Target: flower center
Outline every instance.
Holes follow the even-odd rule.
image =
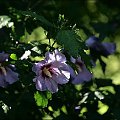
[[[78,71],[82,71],[83,69],[83,63],[82,62],[78,62],[77,60],[76,64]]]
[[[50,70],[49,72],[50,68],[48,68],[44,67],[42,71],[43,71],[44,75],[46,75],[48,77],[52,77]]]

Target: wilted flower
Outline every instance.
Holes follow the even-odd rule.
[[[93,36],[91,37],[90,38],[86,40],[86,44],[90,49],[90,54],[94,62],[98,59],[101,55],[107,57],[109,55],[113,54],[115,52],[116,48],[116,44],[115,43],[105,42],[101,42],[97,37]]]
[[[92,72],[91,74],[90,72],[86,67],[84,63],[79,56],[77,59],[75,59],[72,57],[71,56],[71,60],[75,65],[76,69],[75,73],[74,71],[70,66],[70,71],[72,79],[72,83],[74,84],[78,84],[82,83],[86,81],[86,82],[91,80],[92,76]]]
[[[6,65],[4,64],[6,60],[7,62],[9,55],[3,52],[1,53],[0,54],[0,85],[1,87],[5,87],[9,84],[12,84],[18,80],[18,73],[14,72],[13,69],[16,68],[12,65]]]
[[[58,84],[64,84],[68,82],[70,77],[69,66],[65,63],[66,61],[66,59],[64,55],[57,50],[55,50],[55,51],[51,53],[49,52],[48,51],[45,55],[45,59],[37,63],[35,63],[32,69],[36,74],[36,76],[33,80],[36,84],[36,89],[42,91],[48,90],[52,92],[53,93],[58,91]]]

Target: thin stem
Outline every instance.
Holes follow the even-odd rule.
[[[54,40],[54,42],[51,47],[53,47],[56,42]]]
[[[50,37],[49,39],[49,46],[51,46]]]

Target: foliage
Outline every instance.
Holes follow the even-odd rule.
[[[5,88],[0,87],[0,120],[26,120],[24,119],[33,120],[79,120],[77,119],[86,120],[120,120],[120,99],[120,74],[119,76],[120,68],[119,58],[120,56],[120,41],[119,43],[120,35],[120,4],[119,0],[114,1],[102,0],[88,0],[84,1],[80,0],[75,0],[71,1],[67,0],[23,0],[19,1],[13,0],[4,0],[0,2],[0,53],[4,51],[4,52],[9,54],[10,56],[6,64],[10,64],[15,65],[17,74],[19,72],[19,80]],[[87,68],[93,73],[93,77],[91,81],[76,85],[72,84],[70,79],[68,83],[64,85],[58,85],[59,91],[53,94],[49,91],[41,91],[37,90],[33,81],[35,74],[32,70],[33,64],[38,62],[44,59],[45,53],[48,51],[55,51],[53,50],[58,49],[66,56],[67,64],[76,69],[74,65],[70,60],[71,56],[76,58],[80,56],[84,62]],[[98,55],[101,58],[95,62],[96,66],[94,68],[91,63],[90,50],[85,44],[85,42],[90,36],[94,36],[98,37],[102,41],[112,42],[116,43],[117,48],[115,54],[105,57]],[[97,53],[94,54],[97,56]],[[0,67],[1,69],[1,62]]]

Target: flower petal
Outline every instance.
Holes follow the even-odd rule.
[[[99,42],[99,39],[97,37],[93,36],[89,37],[86,41],[87,42],[85,42],[88,47],[92,47],[95,43],[95,42]]]
[[[0,62],[3,62],[7,60],[9,56],[9,54],[3,52],[1,53],[0,54]]]
[[[17,73],[13,71],[9,68],[6,68],[6,73],[5,77],[6,83],[7,81],[10,85],[11,84],[17,81],[18,79],[18,73]]]
[[[70,70],[68,69],[70,69],[68,65],[64,63],[60,63],[60,65],[56,66],[55,64],[52,65],[53,69],[53,71],[56,71],[53,73],[57,75],[55,76],[61,75],[67,78],[68,80],[70,77]],[[59,64],[59,63],[58,63],[58,64]]]
[[[47,89],[45,84],[45,80],[41,77],[40,76],[33,79],[33,80],[36,84],[36,89],[42,91],[48,90]]]
[[[70,60],[72,63],[76,63],[76,59],[71,56]]]
[[[66,58],[65,55],[64,55],[56,49],[57,50],[54,50],[51,54],[50,52],[46,52],[45,57],[48,62],[48,63],[56,61],[62,62],[66,62]]]
[[[55,61],[55,57],[53,53],[47,52],[45,54],[45,58],[48,62],[49,63]]]
[[[69,70],[71,78],[75,78],[76,76],[75,72],[72,67],[69,66]]]
[[[7,85],[6,81],[5,83],[5,79],[4,75],[0,74],[0,86],[2,87],[6,87]]]
[[[79,72],[79,74],[73,79],[72,83],[75,84],[79,84],[84,82],[87,81],[91,80],[92,76],[92,73],[91,73],[86,69],[81,72]]]
[[[79,62],[84,63],[81,59],[81,57],[78,57],[76,61]]]
[[[69,80],[68,79],[64,74],[61,74],[57,75],[53,75],[52,79],[58,83],[59,84],[64,84],[68,83]]]
[[[52,92],[53,93],[57,92],[58,90],[57,82],[51,79],[46,79],[45,82],[46,85],[48,90]]]
[[[107,55],[113,54],[114,53],[116,48],[116,44],[114,43],[109,43],[106,42],[102,43],[102,44],[106,50],[107,51],[104,51],[106,54]]]
[[[60,52],[56,49],[54,52],[56,60],[60,62],[66,62],[66,58],[65,55]]]
[[[70,77],[70,72],[69,71],[61,70],[61,72],[68,80]]]
[[[39,72],[41,68],[46,62],[47,61],[43,60],[39,62],[34,64],[32,68],[32,71],[36,73],[36,74],[40,74],[37,72]]]

